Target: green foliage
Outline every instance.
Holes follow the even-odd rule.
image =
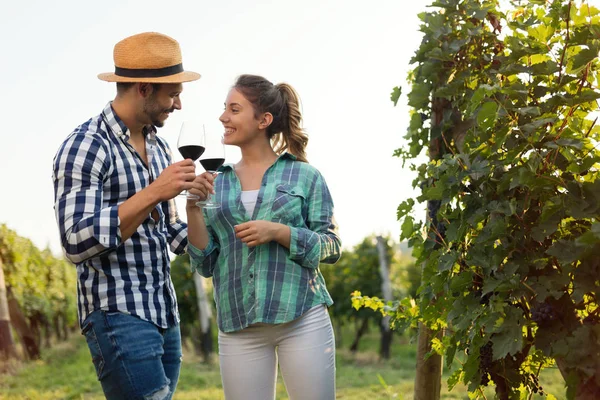
[[[401,87],[394,87],[390,96],[391,101],[395,104],[396,106],[401,94]]]
[[[600,128],[595,121],[600,95],[600,11],[585,1],[543,1],[517,2],[507,15],[500,11],[495,0],[440,0],[433,3],[435,10],[421,15],[424,40],[411,61],[415,66],[409,77],[413,86],[408,98],[412,116],[406,136],[409,146],[394,153],[409,161],[429,150],[430,162],[410,167],[418,173],[413,185],[423,190],[417,201],[429,203],[426,223],[414,222],[415,200],[404,201],[397,210],[402,222],[402,238],[410,241],[417,261],[423,265],[423,281],[416,306],[406,299],[387,308],[395,324],[413,325],[419,320],[435,331],[446,327],[446,335],[433,349],[444,354],[450,367],[458,353],[467,356],[449,384],[464,382],[475,395],[492,380],[499,398],[522,398],[532,392],[541,392],[537,379],[541,369],[556,363],[566,380],[570,396],[600,387],[593,378],[600,368],[600,312],[598,298],[600,267]],[[358,294],[354,296],[356,306],[364,306],[367,300]]]
[[[28,239],[19,236],[3,224],[0,227],[0,255],[2,259],[6,283],[14,297],[18,302],[26,317],[40,317],[48,321],[52,321],[56,315],[60,314],[67,319],[68,325],[76,324],[77,314],[76,291],[76,276],[73,265],[64,259],[54,257],[48,249],[41,251]]]
[[[79,335],[73,335],[70,339],[42,352],[42,359],[33,363],[27,363],[12,374],[0,375],[0,398],[8,400],[62,400],[73,399],[100,400],[105,399],[100,384],[97,380],[85,339]],[[336,349],[336,376],[337,396],[343,400],[386,399],[396,394],[396,399],[409,398],[406,394],[413,392],[415,346],[395,339],[392,345],[394,357],[388,361],[382,362],[376,354],[380,339],[378,331],[373,330],[364,336],[362,349],[370,349],[355,354],[343,349]],[[175,396],[176,400],[218,400],[224,398],[218,364],[204,364],[200,356],[184,346],[181,372]],[[454,399],[465,399],[466,388],[459,383],[450,394],[444,384],[441,397],[445,400]],[[556,382],[560,380],[558,372],[554,370],[542,374],[540,381],[545,387],[561,389]],[[283,379],[279,373],[276,399],[283,400],[288,399]],[[347,340],[351,339],[353,332],[349,329],[344,331]],[[486,395],[492,399],[491,392],[488,388]],[[533,400],[541,400],[541,397],[534,397]],[[388,386],[382,385],[382,379]]]
[[[334,304],[330,309],[330,314],[337,322],[342,324],[348,320],[361,319],[376,319],[377,323],[381,318],[366,310],[357,312],[347,300],[349,294],[355,290],[382,296],[381,279],[379,268],[379,257],[376,245],[375,235],[371,235],[355,246],[352,250],[344,251],[339,261],[334,265],[321,265],[320,268],[326,282],[328,290],[334,300]],[[413,262],[399,256],[395,244],[390,238],[386,238],[386,251],[390,269],[391,278],[396,290],[405,294],[410,288],[409,283],[402,278],[408,275]]]
[[[358,287],[373,291],[373,293],[381,294],[381,278],[379,272],[379,264],[377,251],[374,237],[372,236],[365,239],[350,251],[344,251],[339,261],[334,265],[320,265],[320,268],[326,282],[328,291],[334,300],[334,304],[330,309],[330,315],[339,323],[348,319],[353,319],[372,318],[373,316],[369,312],[354,313],[349,302],[342,300],[348,298],[349,294]]]
[[[193,274],[190,269],[189,255],[185,254],[174,258],[171,263],[171,276],[177,296],[177,301],[180,315],[182,336],[189,336],[195,325],[198,325],[199,317],[195,284],[193,278]]]
[[[178,307],[180,315],[180,327],[183,338],[191,338],[194,343],[198,345],[201,331],[200,325],[197,294],[193,274],[190,269],[189,254],[184,254],[175,258],[171,263],[171,276],[177,296]],[[216,316],[216,312],[212,298],[212,285],[207,290],[207,299],[209,303],[213,308],[212,313]],[[210,279],[205,282],[212,282]]]

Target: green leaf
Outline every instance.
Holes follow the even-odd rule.
[[[472,283],[472,273],[467,271],[463,271],[453,278],[450,283],[450,289],[453,291],[463,291],[467,289]],[[462,314],[460,309],[455,309],[458,315]]]
[[[490,96],[497,92],[499,88],[495,86],[485,85],[480,85],[475,91],[471,97],[469,101],[469,105],[467,109],[467,114],[472,114],[481,104],[484,99],[485,98]]]
[[[403,223],[402,222],[401,233],[401,237],[400,235],[401,240],[406,239],[411,237],[414,231],[414,221],[413,217],[409,216],[406,216]]]
[[[586,103],[590,103],[600,98],[600,93],[592,89],[583,89],[580,93],[576,95],[568,94],[563,95],[559,93],[548,100],[548,105],[552,107],[564,106],[574,106],[580,104]]]
[[[447,271],[451,269],[454,265],[458,256],[458,254],[454,252],[450,252],[450,253],[445,254],[440,257],[438,263],[438,267],[439,271]]]
[[[447,379],[448,389],[450,391],[455,387],[457,383],[458,383],[462,380],[464,373],[461,369],[457,369],[459,370],[454,371],[451,376]]]
[[[546,86],[542,86],[538,85],[534,87],[533,92],[534,97],[538,98],[542,98],[546,96],[550,91],[550,90],[551,89]]]
[[[503,282],[500,280],[495,279],[491,278],[489,278],[485,280],[485,281],[482,288],[482,294],[484,295],[488,293],[492,292]]]
[[[542,241],[554,233],[558,229],[558,225],[561,221],[564,208],[561,202],[555,199],[551,199],[544,204],[540,218],[540,222],[531,232],[534,239],[538,241]]]
[[[576,244],[582,246],[587,246],[591,247],[599,243],[600,243],[600,222],[594,222],[591,226],[590,230],[586,232],[582,235],[576,240]]]
[[[527,32],[530,37],[538,40],[541,42],[546,42],[551,37],[555,30],[551,26],[544,24],[540,24],[536,26],[529,28]]]
[[[575,243],[565,240],[557,240],[551,248],[546,251],[546,254],[556,257],[559,262],[563,264],[569,264],[578,260],[585,250],[585,248],[577,247]]]
[[[592,48],[588,49],[584,49],[571,58],[571,73],[575,74],[579,73],[582,69],[586,67],[587,64],[598,58],[599,54],[597,48]]]
[[[378,379],[381,385],[384,389],[388,389],[388,386],[384,379],[381,375],[382,374],[377,374]]]
[[[545,62],[536,64],[531,66],[532,73],[535,75],[551,75],[556,73],[560,71],[559,65],[556,62],[552,61],[547,61]]]
[[[506,317],[500,331],[492,336],[491,340],[493,344],[493,360],[503,359],[506,355],[515,355],[522,349],[523,343],[522,328],[520,325],[518,320]]]
[[[475,179],[477,179],[482,176],[488,174],[490,170],[489,161],[485,159],[477,159],[472,163],[470,169],[469,167],[469,172],[471,176]]]
[[[534,107],[523,107],[519,108],[515,111],[521,115],[526,116],[531,116],[536,117],[541,115],[541,112],[539,107],[538,107],[532,106]]]
[[[512,63],[510,63],[506,62],[508,63],[503,63],[499,71],[502,75],[510,76],[522,73],[526,73],[527,74],[531,73],[531,68],[520,64]]]
[[[494,101],[490,101],[483,104],[477,115],[477,121],[478,125],[481,130],[485,131],[491,128],[495,124],[497,116],[498,105]]]
[[[406,215],[411,212],[415,203],[415,201],[411,198],[409,198],[401,203],[398,207],[397,210],[397,220],[399,220]]]
[[[594,101],[600,99],[600,91],[596,91],[592,89],[584,89],[577,95],[571,97],[572,101],[568,104],[572,106],[584,103],[589,103]]]
[[[525,133],[531,134],[540,128],[548,124],[552,124],[556,122],[558,118],[554,117],[543,117],[545,118],[540,118],[521,126],[520,129]]]
[[[413,85],[411,92],[408,95],[408,105],[418,110],[427,108],[429,101],[431,90],[431,88],[427,85],[422,84]]]
[[[520,168],[517,172],[519,176],[513,176],[510,182],[509,190],[521,186],[525,187],[529,187],[533,184],[531,183],[536,181],[536,175],[527,168]]]
[[[446,229],[446,241],[450,242],[454,242],[458,240],[462,240],[465,232],[467,228],[461,221],[453,220],[450,224]]]
[[[440,200],[443,198],[444,186],[442,182],[438,182],[437,181],[436,186],[434,186],[423,188],[423,195],[419,197],[423,199],[426,200]]]
[[[393,88],[390,98],[394,105],[395,106],[396,106],[401,94],[401,87],[397,86]]]
[[[556,143],[561,146],[566,147],[570,147],[578,150],[582,150],[584,145],[584,143],[582,139],[574,139],[563,138],[556,140]]]

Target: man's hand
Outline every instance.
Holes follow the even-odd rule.
[[[194,162],[190,159],[185,159],[185,160],[175,163],[165,168],[162,172],[154,181],[150,186],[155,190],[160,201],[164,201],[172,199],[184,190],[187,190],[193,187],[193,182],[196,178]]]
[[[251,247],[256,246],[274,241],[279,241],[280,235],[285,235],[286,230],[289,237],[289,228],[282,224],[261,220],[254,220],[234,226],[234,229],[237,237],[244,243]]]

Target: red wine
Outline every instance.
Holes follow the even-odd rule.
[[[206,158],[208,159],[204,159],[200,160],[200,162],[206,171],[215,171],[220,167],[222,166],[225,160],[224,158]]]
[[[179,151],[183,157],[183,158],[187,159],[191,159],[195,161],[204,153],[205,149],[203,146],[195,145],[186,145],[178,148]]]

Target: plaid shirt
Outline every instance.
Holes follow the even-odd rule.
[[[252,217],[248,216],[241,200],[241,185],[231,165],[223,166],[215,182],[216,199],[222,206],[216,209],[203,209],[209,233],[209,243],[203,251],[189,245],[192,268],[205,277],[213,277],[215,299],[217,304],[219,329],[224,332],[236,331],[258,322],[275,324],[288,322],[295,319],[312,307],[319,304],[333,305],[318,263],[334,263],[340,258],[341,244],[333,214],[333,202],[324,179],[316,169],[307,163],[297,161],[290,154],[283,154],[265,173]],[[289,225],[291,232],[290,250],[274,242],[250,248],[235,237],[233,226],[251,220],[266,220]]]
[[[175,291],[170,276],[169,246],[175,254],[183,253],[187,245],[187,229],[178,216],[174,200],[161,203],[155,208],[159,216],[158,223],[149,215],[128,240],[122,242],[118,212],[119,205],[151,183],[171,162],[171,152],[166,142],[157,136],[154,126],[146,130],[146,148],[149,168],[129,143],[130,132],[114,112],[110,102],[100,114],[81,125],[62,143],[54,159],[53,175],[55,198],[55,212],[65,256],[76,265],[78,280],[78,310],[80,326],[90,313],[96,310],[117,311],[131,314],[165,328],[176,324],[179,320]]]

